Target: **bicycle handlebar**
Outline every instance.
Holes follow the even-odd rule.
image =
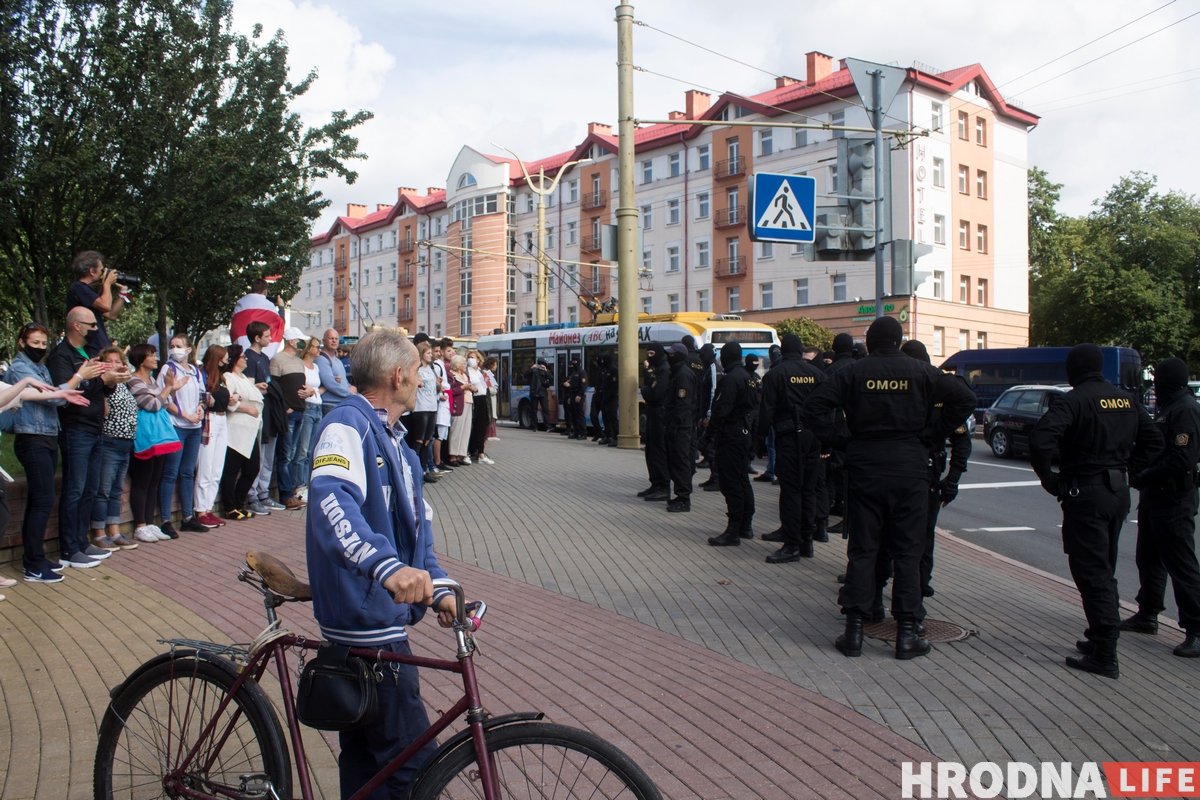
[[[465,591],[460,583],[450,578],[432,579],[433,592],[436,593],[440,589],[449,589],[454,593],[456,601],[456,619],[458,623],[465,626],[467,624]]]

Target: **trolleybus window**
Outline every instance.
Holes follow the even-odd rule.
[[[711,341],[715,346],[731,342],[736,342],[742,344],[764,344],[769,345],[773,343],[774,332],[770,330],[712,330],[711,335]]]
[[[525,377],[526,372],[535,362],[535,350],[531,348],[518,350],[514,349],[512,353],[512,386],[527,386],[528,382]]]

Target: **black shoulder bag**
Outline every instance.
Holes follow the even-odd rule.
[[[377,676],[363,659],[349,656],[349,646],[328,642],[320,644],[316,658],[304,666],[296,696],[296,712],[300,722],[315,729],[331,731],[347,731],[363,727],[374,721],[378,714],[378,703],[376,690]]]

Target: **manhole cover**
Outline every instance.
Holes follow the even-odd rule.
[[[925,619],[926,632],[924,638],[931,643],[949,643],[963,641],[978,632],[949,622],[931,619]],[[896,640],[897,623],[893,618],[884,621],[875,623],[868,623],[864,625],[864,634],[869,637],[891,642]]]

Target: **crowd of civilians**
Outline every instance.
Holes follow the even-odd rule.
[[[129,297],[99,253],[87,251],[74,258],[63,337],[52,347],[50,330],[36,322],[23,326],[16,341],[18,352],[0,385],[0,429],[14,435],[13,450],[27,478],[27,501],[21,525],[25,582],[57,583],[67,567],[90,569],[118,551],[179,537],[180,532],[201,533],[237,521],[305,507],[311,452],[322,416],[356,391],[346,370],[350,359],[335,330],[327,330],[320,342],[294,327],[284,328],[281,342],[272,342],[272,325],[256,320],[245,326],[249,347],[210,345],[199,359],[187,335],[169,337],[166,363],[160,364],[156,343],[117,346],[108,336],[104,321],[115,319]],[[415,411],[401,418],[410,445],[420,455],[428,484],[459,466],[494,463],[485,453],[487,439],[495,436],[496,359],[485,360],[477,350],[458,355],[451,339],[433,340],[421,332],[414,339],[421,355],[421,384]],[[47,558],[43,540],[58,495],[59,557]],[[122,500],[127,477],[130,484],[131,538],[121,532]],[[265,295],[268,283],[257,279],[251,291]],[[7,508],[2,508],[0,532],[7,523]],[[61,466],[61,486],[56,493],[55,477]],[[171,520],[177,509],[180,521],[178,531]],[[0,577],[0,588],[17,583]],[[269,494],[273,482],[279,498]]]

